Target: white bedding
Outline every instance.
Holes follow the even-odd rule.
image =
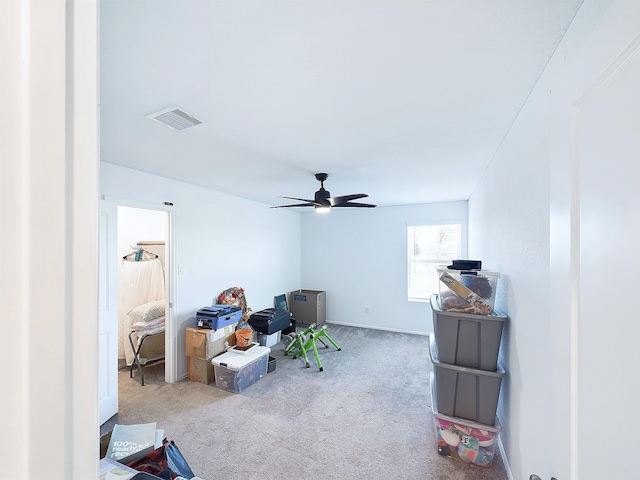
[[[128,335],[135,320],[128,315],[134,308],[164,298],[164,276],[162,266],[158,259],[143,261],[121,261],[118,278],[119,297],[118,308],[119,325],[118,344],[118,358],[125,359],[127,365],[131,365],[134,355],[128,340]]]

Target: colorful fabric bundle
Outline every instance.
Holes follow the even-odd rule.
[[[216,304],[223,305],[229,305],[237,303],[242,310],[242,317],[245,321],[249,318],[251,310],[247,305],[246,298],[244,293],[244,289],[240,287],[235,286],[225,290],[218,295],[216,299]]]

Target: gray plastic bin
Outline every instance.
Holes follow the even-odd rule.
[[[447,456],[472,464],[483,467],[490,467],[494,457],[498,438],[502,430],[497,416],[493,425],[485,425],[463,419],[447,416],[439,413],[437,403],[437,393],[435,383],[434,373],[430,372],[430,379],[432,406],[432,413],[434,422],[437,447],[440,455]]]
[[[503,328],[507,317],[496,310],[487,316],[446,311],[441,309],[438,295],[434,294],[431,298],[431,304],[435,337],[440,361],[448,364],[473,368],[490,371],[496,371],[498,356]]]
[[[439,362],[438,353],[434,337],[430,335],[430,355],[434,368],[437,402],[439,412],[445,415],[458,417],[487,425],[492,425],[495,419],[501,383],[506,374],[499,365],[496,372],[487,371],[457,366]]]

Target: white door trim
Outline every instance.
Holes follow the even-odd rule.
[[[101,198],[121,206],[168,212],[168,229],[167,233],[168,253],[165,264],[167,284],[166,288],[167,294],[167,301],[166,310],[168,313],[165,326],[165,381],[168,383],[174,383],[178,381],[177,369],[177,332],[176,319],[174,313],[176,310],[175,288],[177,280],[176,273],[177,273],[175,255],[176,250],[175,243],[175,208],[171,202],[160,203],[106,195]]]
[[[116,263],[117,249],[116,227],[117,223],[117,206],[111,202],[100,200],[100,217],[98,229],[99,235],[99,265],[98,269],[99,277],[99,317],[98,342],[99,362],[98,366],[99,392],[99,425],[103,424],[118,412],[118,336],[117,267]]]
[[[569,334],[570,360],[570,479],[577,479],[580,475],[580,467],[584,469],[585,451],[597,435],[588,431],[584,424],[584,411],[590,411],[595,398],[601,398],[601,405],[608,405],[604,392],[590,391],[588,396],[584,393],[589,387],[584,380],[592,375],[591,369],[585,367],[584,360],[593,354],[588,342],[597,337],[597,329],[593,322],[593,300],[591,295],[585,295],[585,260],[592,252],[583,252],[583,241],[588,240],[582,233],[585,222],[583,199],[589,198],[589,192],[582,192],[583,177],[586,173],[583,157],[588,153],[582,146],[582,124],[590,103],[600,94],[601,89],[614,79],[631,58],[640,52],[640,35],[637,20],[640,14],[640,5],[619,1],[613,3],[598,23],[582,48],[583,53],[570,65],[572,76],[568,85],[575,94],[574,99],[568,107],[570,112],[570,139],[569,176],[566,185],[570,190],[570,196],[566,198],[569,217],[566,239],[570,247],[570,257],[568,261],[568,286],[570,290],[569,300],[570,330]],[[620,326],[612,322],[605,322],[603,317],[602,328],[612,329]],[[610,309],[611,319],[620,318],[615,309]],[[623,371],[626,365],[615,364],[621,366],[615,373]],[[598,355],[609,361],[599,350]],[[624,427],[632,431],[632,424]],[[604,439],[607,435],[600,432]]]

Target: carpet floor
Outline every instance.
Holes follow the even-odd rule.
[[[483,468],[441,455],[437,451],[429,385],[429,374],[432,370],[428,349],[428,337],[408,334],[330,324],[326,331],[341,348],[318,348],[324,371],[319,371],[312,353],[309,358],[311,368],[306,368],[302,359],[284,355],[284,344],[272,346],[270,355],[276,359],[276,369],[239,393],[230,393],[216,387],[186,380],[171,384],[164,383],[164,364],[146,367],[145,386],[141,386],[136,372],[132,380],[127,369],[119,372],[119,413],[101,427],[101,434],[110,430],[114,424],[156,423],[178,446],[195,474],[205,480],[318,478],[331,479],[391,479],[504,480],[508,478],[498,447],[491,467]]]

